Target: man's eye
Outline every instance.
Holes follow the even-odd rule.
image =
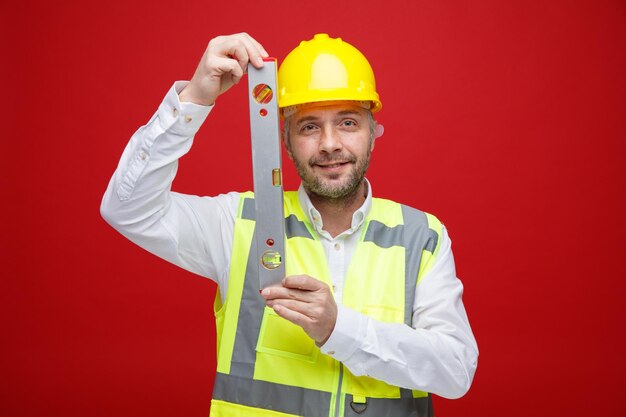
[[[353,120],[345,120],[341,123],[345,126],[349,127],[356,126],[356,122]]]
[[[311,124],[306,124],[308,125],[304,125],[301,129],[303,131],[309,131],[315,129],[315,125]]]

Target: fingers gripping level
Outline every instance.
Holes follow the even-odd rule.
[[[255,213],[256,221],[255,238],[259,268],[259,281],[261,289],[281,282],[285,275],[284,248],[284,230],[282,166],[279,117],[277,99],[277,64],[275,59],[267,57],[261,70],[248,64],[249,98],[252,152],[255,200]]]

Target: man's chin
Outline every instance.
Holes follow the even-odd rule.
[[[358,189],[360,181],[354,184],[350,184],[349,181],[338,182],[336,181],[327,181],[323,182],[318,182],[310,186],[305,186],[308,192],[322,198],[337,200],[347,198],[353,195]]]

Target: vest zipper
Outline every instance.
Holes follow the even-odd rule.
[[[334,417],[340,417],[339,411],[340,413],[340,411],[342,395],[341,394],[343,375],[343,365],[340,361],[339,364],[339,376],[336,394],[336,398],[335,407]]]

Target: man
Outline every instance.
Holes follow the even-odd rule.
[[[211,416],[427,416],[433,414],[429,392],[455,399],[468,391],[477,363],[477,349],[461,300],[462,286],[455,273],[450,241],[445,228],[435,217],[400,204],[372,197],[372,187],[364,177],[376,139],[382,132],[371,114],[381,109],[371,66],[357,49],[339,39],[318,35],[294,49],[283,62],[278,74],[279,106],[284,117],[284,142],[303,182],[297,192],[285,192],[286,261],[287,275],[280,286],[259,289],[254,239],[255,214],[252,193],[231,193],[210,198],[178,194],[169,190],[180,158],[190,149],[193,137],[219,96],[241,80],[249,62],[259,69],[267,53],[257,41],[245,33],[212,39],[190,83],[176,82],[151,120],[131,138],[103,199],[101,213],[110,224],[138,245],[184,268],[218,282],[219,289],[215,304],[218,336],[218,362],[211,411]]]

